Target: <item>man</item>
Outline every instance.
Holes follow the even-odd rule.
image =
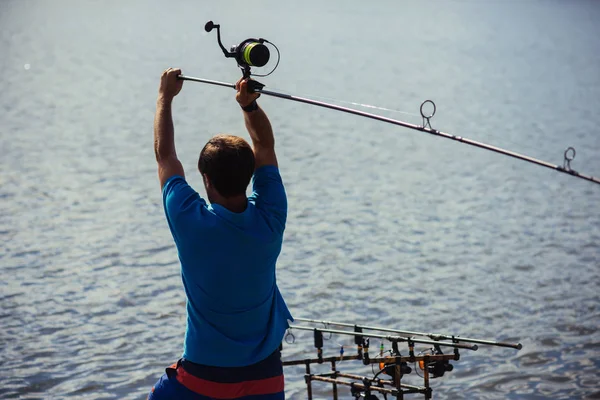
[[[162,73],[154,125],[154,146],[167,221],[178,250],[182,279],[187,299],[187,327],[182,358],[170,367],[154,386],[148,398],[152,400],[171,399],[259,399],[278,400],[284,398],[284,382],[279,347],[291,316],[276,284],[276,261],[280,252],[287,214],[287,198],[278,168],[271,125],[266,115],[256,102],[259,94],[247,92],[247,80],[238,81],[236,99],[242,109],[246,126],[252,141],[252,149],[243,138],[229,135],[218,135],[209,140],[200,153],[198,164],[210,205],[186,183],[183,166],[176,156],[171,108],[173,99],[181,90],[183,83],[178,77],[180,69],[169,69]],[[247,198],[245,192],[252,178],[253,194]]]

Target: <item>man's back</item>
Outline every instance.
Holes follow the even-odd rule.
[[[184,400],[230,399],[283,400],[285,396],[283,369],[279,348],[291,315],[276,285],[276,261],[281,249],[287,214],[287,199],[278,168],[273,131],[269,119],[256,101],[260,93],[250,91],[247,78],[236,83],[236,100],[243,112],[244,121],[252,142],[252,147],[241,137],[230,135],[216,135],[206,143],[198,158],[198,167],[210,205],[186,183],[184,169],[175,149],[172,101],[182,89],[181,69],[168,68],[161,76],[154,123],[154,147],[165,212],[170,229],[177,246],[183,282],[187,299],[187,325],[183,357],[166,369],[147,396],[149,400],[179,399]],[[254,193],[247,199],[246,192],[251,179]]]
[[[182,277],[187,298],[187,327],[183,358],[199,364],[226,367],[250,365],[268,357],[279,345],[291,316],[276,284],[276,261],[281,249],[287,213],[287,202],[284,188],[277,167],[271,165],[258,168],[253,176],[253,194],[249,197],[246,209],[240,213],[235,213],[217,204],[208,205],[180,176],[174,176],[167,181],[162,191],[166,216],[177,247],[182,269]]]

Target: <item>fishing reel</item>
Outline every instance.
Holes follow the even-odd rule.
[[[398,346],[398,342],[394,341],[392,344],[392,349],[393,350],[389,351],[390,355],[383,358],[391,360],[388,362],[380,362],[379,367],[380,371],[375,375],[384,374],[389,376],[393,379],[395,379],[396,373],[396,366],[395,357],[400,357],[401,355]],[[408,366],[407,362],[400,362],[400,374],[401,376],[409,374],[412,372],[412,368]],[[382,342],[380,349],[380,355],[384,355],[384,348]]]
[[[396,371],[396,365],[394,361],[394,357],[384,357],[391,360],[388,362],[380,362],[379,365],[380,370],[384,374],[389,376],[393,379],[395,379]],[[405,362],[400,362],[400,371],[401,376],[409,374],[412,372],[412,368]]]
[[[442,377],[445,373],[453,370],[453,366],[449,360],[440,360],[426,363],[422,360],[415,363],[418,365],[417,375],[421,376],[418,371],[419,370],[424,372],[426,367],[429,374],[431,378],[435,378]],[[419,356],[424,355],[442,355],[443,353],[439,345],[435,345],[432,349],[427,350],[420,353]]]
[[[370,392],[370,391],[358,388],[357,386],[351,385],[350,391],[352,396],[357,400],[358,400],[362,397],[366,400],[379,400],[379,398]],[[364,381],[363,384],[365,383]]]
[[[270,75],[278,66],[280,59],[280,54],[277,46],[265,39],[261,38],[257,39],[251,38],[243,40],[240,44],[231,46],[229,52],[222,43],[220,35],[220,25],[212,23],[214,21],[208,21],[205,25],[205,31],[210,33],[213,29],[217,29],[217,41],[226,58],[234,58],[241,69],[243,74],[243,78],[248,78],[252,75],[262,77]],[[251,72],[251,67],[263,67],[270,61],[270,51],[265,42],[271,45],[277,50],[277,63],[269,73],[265,74],[255,74]],[[251,91],[261,89],[264,85],[257,83]],[[256,81],[249,81],[251,83]]]

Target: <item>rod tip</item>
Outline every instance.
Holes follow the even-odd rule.
[[[521,350],[522,348],[522,344],[521,343],[517,343],[517,347],[516,345],[517,350]]]

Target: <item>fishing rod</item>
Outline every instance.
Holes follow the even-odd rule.
[[[474,342],[470,344],[459,343],[463,338],[454,336],[407,331],[309,318],[297,318],[293,320],[313,324],[324,324],[325,328],[308,325],[289,325],[284,340],[289,346],[297,342],[292,330],[312,331],[316,358],[285,359],[281,362],[284,367],[304,365],[305,369],[304,379],[309,400],[313,399],[313,384],[320,382],[331,384],[332,400],[337,400],[340,386],[351,386],[350,394],[357,399],[364,397],[369,400],[376,400],[374,393],[382,394],[386,400],[386,395],[391,395],[398,399],[404,399],[405,395],[423,395],[426,400],[432,399],[431,379],[441,378],[455,369],[453,362],[458,362],[461,358],[460,349],[477,350],[478,344],[503,346],[521,350],[520,343],[515,344],[464,338]],[[339,356],[324,356],[325,340],[324,334],[353,336],[356,347],[356,354],[350,354],[344,351],[345,345],[339,344]],[[344,373],[338,368],[353,365],[354,369],[358,363],[371,367],[371,372],[366,375],[358,375],[354,373]],[[416,335],[429,335],[433,340],[423,340],[407,337],[372,333],[368,330]],[[402,380],[413,372],[424,381],[422,386],[407,385]],[[310,367],[314,364],[330,364],[331,368],[326,373],[316,373]],[[375,350],[370,342],[374,338],[382,339],[380,345]],[[415,344],[431,345],[430,349],[416,351]],[[329,329],[330,325],[355,328],[351,331],[347,330]],[[408,353],[401,354],[399,346],[403,342],[407,343]],[[445,354],[441,349],[445,346],[450,347],[452,352]],[[385,349],[384,340],[391,341],[391,349]],[[450,340],[445,342],[439,340]]]
[[[321,324],[327,327],[329,326],[352,327],[356,329],[366,330],[395,333],[399,334],[415,336],[421,336],[428,337],[434,341],[445,340],[451,340],[454,342],[463,342],[497,346],[502,347],[513,348],[518,350],[522,349],[522,343],[509,343],[486,340],[462,337],[453,335],[449,335],[402,330],[401,330],[355,324],[340,322],[321,320],[306,318],[293,318],[296,321]]]
[[[547,168],[598,184],[600,184],[600,178],[580,173],[571,167],[571,161],[575,160],[576,152],[573,147],[568,147],[565,151],[563,157],[563,165],[558,165],[498,147],[434,129],[431,125],[431,121],[436,111],[436,104],[431,100],[426,100],[420,104],[420,112],[422,119],[422,126],[350,108],[297,96],[264,89],[265,85],[254,80],[249,80],[248,91],[334,110],[364,117],[422,132],[470,145],[511,157]],[[226,50],[221,41],[219,25],[210,21],[205,24],[205,31],[210,33],[213,29],[217,29],[217,41],[226,58],[234,58],[242,72],[243,78],[249,78],[253,76],[267,76],[274,72],[280,61],[279,49],[271,42],[263,38],[255,39],[246,39],[236,46],[232,46],[230,51]],[[265,43],[272,45],[277,51],[277,63],[269,73],[260,75],[252,73],[251,67],[264,67],[270,59],[270,51]],[[182,75],[178,79],[232,88],[235,89],[235,84]],[[433,111],[429,114],[424,113],[424,106],[429,104],[433,107]]]
[[[391,342],[407,342],[410,348],[412,342],[413,343],[436,345],[451,347],[458,349],[466,349],[475,351],[479,348],[476,344],[470,345],[455,343],[451,343],[428,340],[415,339],[410,337],[405,337],[389,335],[384,335],[368,333],[339,330],[323,328],[308,327],[306,326],[289,325],[290,329],[306,330],[316,332],[322,332],[335,334],[373,338],[385,339]]]

